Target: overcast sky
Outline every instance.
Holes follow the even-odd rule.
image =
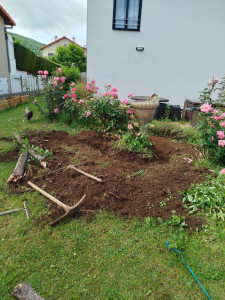
[[[77,43],[82,46],[86,45],[86,34],[87,12],[87,0],[67,0],[63,1],[55,0],[0,0],[0,3],[17,25],[7,32],[11,32],[16,33],[36,40],[41,43],[48,44],[54,41],[54,36],[60,37],[65,36],[71,39],[74,37]]]

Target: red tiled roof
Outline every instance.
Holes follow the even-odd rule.
[[[0,4],[0,17],[1,15],[4,20],[5,25],[17,26],[16,25],[16,24],[12,18],[10,16],[4,9]]]
[[[66,39],[72,43],[73,43],[85,50],[86,50],[86,49],[74,42],[68,38],[64,36],[63,37],[56,40],[51,43],[44,46],[39,49],[42,50],[47,47],[52,45],[52,44],[56,43],[61,40],[64,39]]]

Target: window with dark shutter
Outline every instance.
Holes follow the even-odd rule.
[[[113,24],[113,29],[118,30],[131,30],[138,31],[140,30],[141,10],[142,4],[142,0],[114,0]]]

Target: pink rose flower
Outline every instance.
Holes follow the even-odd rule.
[[[225,168],[224,168],[222,169],[221,169],[220,173],[225,174]]]
[[[71,96],[72,98],[76,98],[76,94],[74,93],[72,93]]]
[[[72,91],[76,91],[78,89],[76,88],[72,88]]]
[[[44,74],[43,73],[42,69],[41,71],[40,69],[37,73],[40,75]]]
[[[71,86],[75,86],[75,83],[73,82],[72,81]]]
[[[42,75],[42,78],[46,78],[46,75]]]
[[[224,121],[219,124],[221,127],[225,127],[225,121]]]
[[[63,96],[63,100],[64,99],[68,98],[68,94],[66,94]]]
[[[54,110],[54,114],[55,112],[57,114],[59,111],[58,107],[57,109],[56,107]]]
[[[94,84],[95,82],[95,80],[90,81]]]
[[[91,115],[91,111],[89,111],[86,113],[86,117],[92,116]]]
[[[97,90],[100,88],[97,86],[94,88]]]
[[[214,77],[216,78],[213,77],[211,78],[210,78],[208,82],[208,86],[212,86],[215,85],[218,81],[218,77]]]
[[[118,89],[116,87],[112,87],[111,91],[114,92],[118,92]]]
[[[80,99],[82,100],[79,100],[79,103],[82,104],[84,103],[84,100]]]
[[[133,96],[132,95],[134,94],[130,93],[128,95],[129,98]]]
[[[133,111],[130,109],[125,112],[128,114],[133,115]]]
[[[129,103],[129,100],[128,99],[124,99],[123,101],[122,99],[122,103],[126,105],[130,104]]]
[[[218,145],[224,147],[225,145],[225,140],[218,140]]]
[[[54,77],[54,81],[58,81],[59,79],[59,77]]]
[[[57,68],[57,71],[60,72],[62,71],[61,68]]]
[[[201,107],[200,105],[200,110],[203,112],[208,113],[212,111],[213,111],[213,109],[211,105],[207,103],[204,103]]]
[[[45,69],[43,73],[45,74],[43,75],[48,75],[50,73],[46,70]]]
[[[217,136],[218,134],[219,139],[223,139],[225,136],[224,131],[217,131]]]
[[[35,105],[37,103],[37,99],[36,98],[33,102]]]

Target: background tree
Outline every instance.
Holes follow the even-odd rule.
[[[71,68],[72,64],[80,70],[80,72],[85,72],[86,70],[86,56],[83,49],[75,44],[72,43],[67,46],[59,46],[56,51],[56,54],[50,59],[60,64]]]

